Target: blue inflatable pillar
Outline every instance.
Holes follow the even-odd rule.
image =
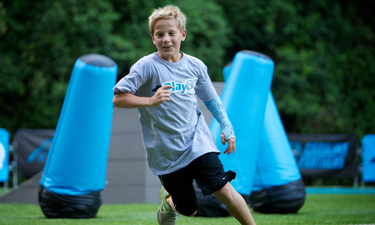
[[[262,54],[250,51],[241,51],[236,54],[231,67],[229,76],[222,92],[221,98],[234,129],[236,137],[236,152],[229,155],[223,154],[219,156],[224,166],[225,170],[234,170],[237,174],[236,178],[231,182],[235,189],[242,195],[250,195],[253,183],[256,161],[258,157],[258,153],[263,126],[266,103],[271,84],[274,66],[273,62],[269,57]],[[227,148],[221,144],[220,135],[221,131],[220,126],[213,118],[210,128],[216,142],[218,148],[222,152]]]
[[[8,131],[6,129],[0,128],[0,182],[8,182],[9,178],[9,143],[10,135]]]
[[[283,126],[273,97],[271,92],[269,92],[265,114],[263,134],[261,140],[260,148],[258,157],[256,174],[253,186],[253,191],[271,188],[269,187],[283,185],[287,183],[301,179],[301,175],[288,140],[286,133]]]
[[[361,139],[363,152],[362,159],[363,163],[362,161],[363,166],[362,171],[362,178],[364,182],[375,182],[375,134],[367,134]]]
[[[39,202],[43,212],[47,218],[93,218],[101,204],[100,191],[104,189],[107,161],[110,139],[113,107],[112,103],[113,93],[112,89],[115,84],[117,75],[117,64],[107,56],[96,54],[90,54],[80,57],[75,63],[62,109],[40,183]]]
[[[246,198],[249,197],[250,206],[256,211],[266,213],[294,213],[298,211],[304,203],[305,197],[305,188],[296,162],[294,157],[285,131],[280,118],[274,99],[270,90],[268,90],[264,119],[263,124],[259,132],[261,133],[260,137],[259,151],[257,159],[255,172],[248,177],[254,177],[252,190],[250,196],[242,193]],[[229,64],[223,69],[224,79],[227,83],[232,73],[233,68],[233,64]],[[261,57],[265,57],[261,53],[251,52],[251,54]],[[253,162],[253,159],[248,162]],[[246,179],[244,182],[248,182]]]
[[[256,169],[254,176],[253,191],[250,197],[250,206],[256,211],[266,213],[295,213],[303,206],[305,199],[305,189],[303,181],[301,179],[301,175],[295,159],[285,131],[283,126],[273,97],[270,90],[268,97],[265,113],[264,124]]]

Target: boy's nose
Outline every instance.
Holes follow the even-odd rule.
[[[163,41],[164,42],[169,42],[170,40],[170,36],[169,35],[165,35]]]

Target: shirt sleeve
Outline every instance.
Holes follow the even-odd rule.
[[[198,80],[195,88],[196,94],[203,102],[212,100],[213,99],[217,96],[217,93],[207,72],[207,67],[203,64],[200,70],[201,71],[199,77],[198,75]]]
[[[129,74],[125,76],[117,83],[113,89],[113,90],[115,94],[119,92],[120,91],[126,93],[130,93],[135,95],[140,87],[144,84],[144,80],[141,75],[139,68],[139,64],[136,64],[131,67]]]

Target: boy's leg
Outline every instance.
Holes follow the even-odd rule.
[[[192,184],[186,184],[186,186],[180,189],[178,195],[177,193],[173,194],[173,191],[166,199],[166,203],[176,212],[181,215],[191,217],[195,215],[197,211],[197,199],[193,185]]]
[[[195,214],[197,213],[197,209],[193,214],[189,215],[185,215],[180,212],[175,208],[172,197],[173,196],[169,195],[166,200],[167,204],[176,212],[181,215],[189,217],[191,217],[195,216]]]
[[[158,176],[163,186],[168,193],[163,196],[166,196],[165,201],[167,205],[167,209],[170,207],[173,211],[185,216],[194,216],[197,210],[198,202],[197,204],[197,199],[193,185],[193,178],[189,168],[187,167],[184,168],[169,174]]]
[[[228,182],[225,186],[218,191],[217,191],[213,193],[218,199],[220,201],[227,206],[227,208],[232,215],[243,225],[255,225],[255,222],[245,201],[241,195],[234,189],[232,185]]]
[[[242,196],[235,190],[229,182],[235,178],[235,172],[231,171],[225,172],[222,164],[218,157],[218,153],[209,153],[200,157],[193,161],[194,167],[194,177],[197,183],[201,189],[204,195],[207,195],[213,193],[222,203],[226,205],[229,211],[241,224],[246,225],[255,225],[254,220],[246,203]]]

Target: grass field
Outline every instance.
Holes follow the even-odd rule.
[[[314,224],[375,224],[375,195],[371,194],[354,194],[350,195],[338,194],[308,194],[304,205],[297,214],[280,215],[276,214],[271,215],[256,213],[253,212],[253,217],[258,225],[297,224],[305,225]],[[7,224],[23,225],[72,224],[83,224],[88,225],[93,224],[98,225],[115,225],[119,224],[124,225],[157,225],[156,218],[157,204],[126,204],[102,205],[96,217],[92,219],[46,219],[40,209],[38,205],[20,204],[0,204],[0,224],[9,225]],[[188,218],[179,216],[177,220],[177,225],[185,225],[189,224],[200,225],[227,225],[238,224],[233,217],[225,218],[204,218],[200,217]]]

